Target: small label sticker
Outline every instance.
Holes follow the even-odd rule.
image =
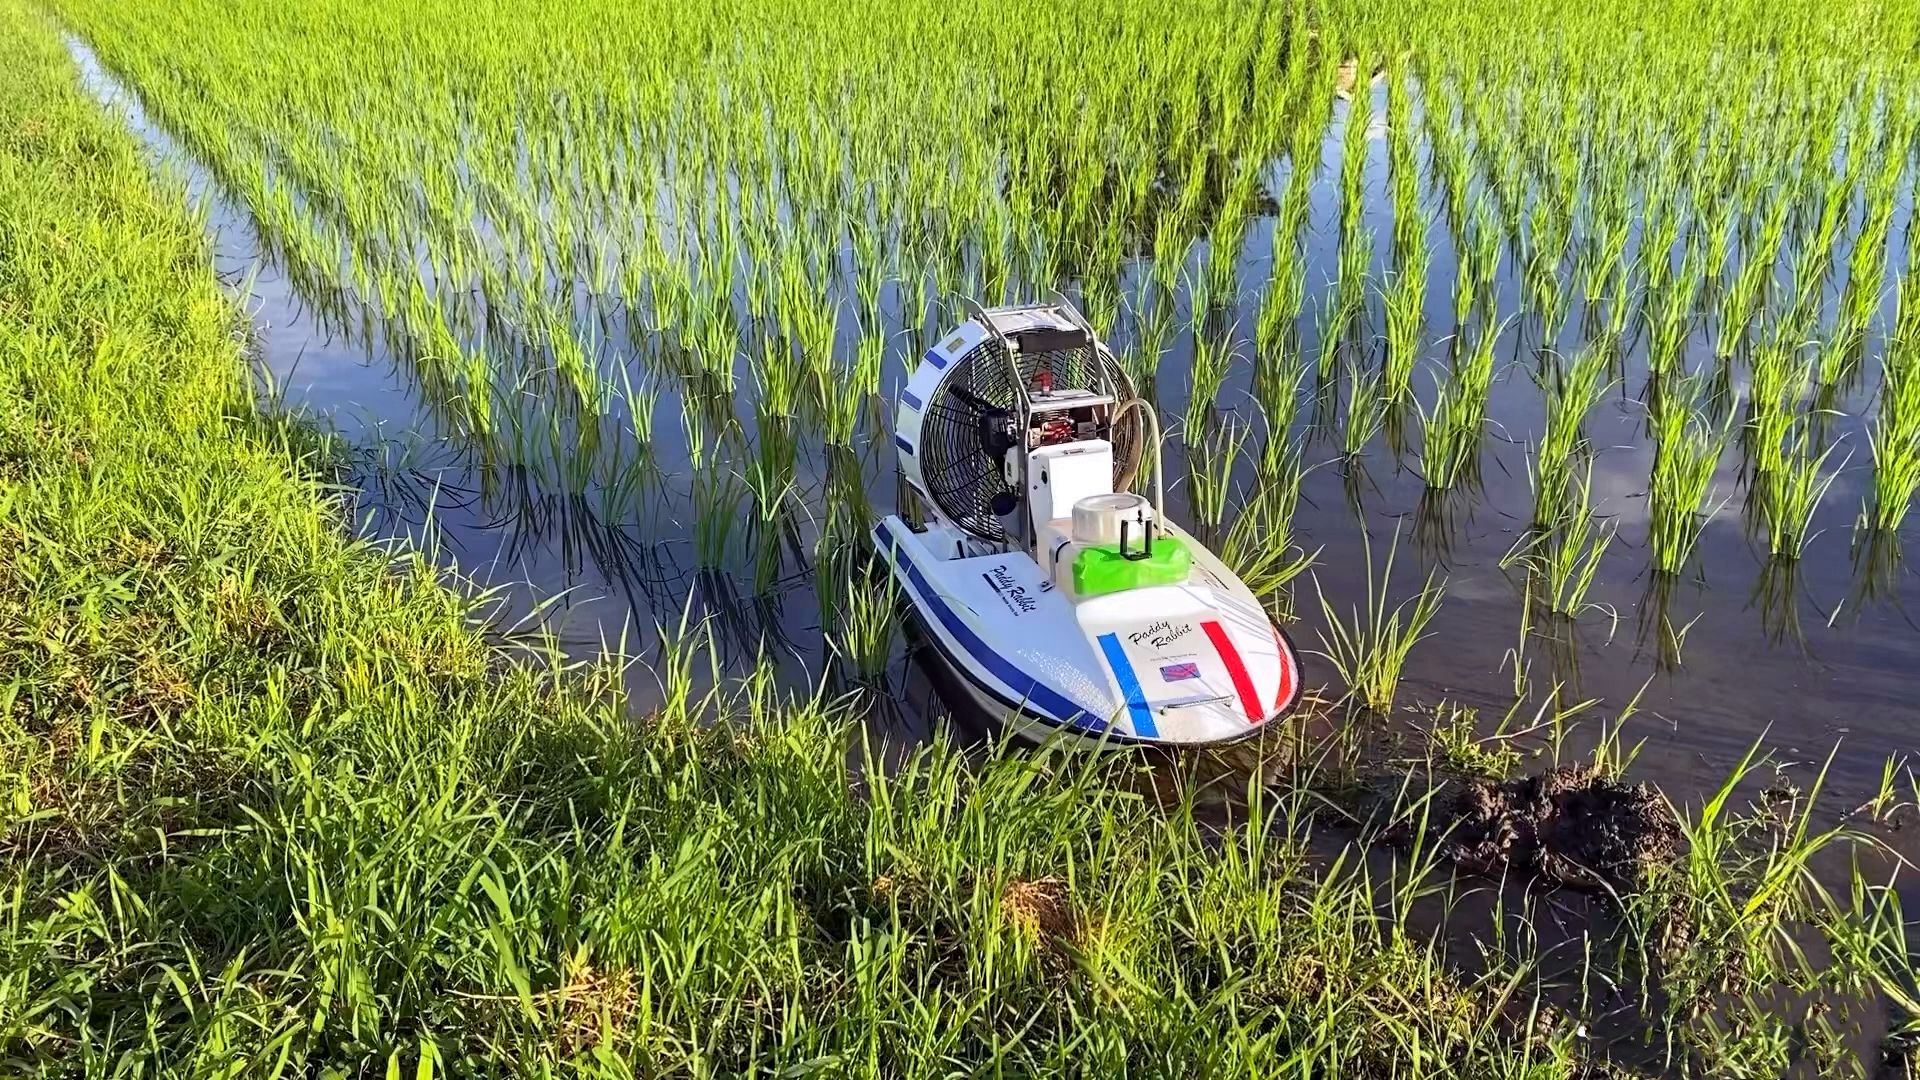
[[[1037,609],[1039,603],[1029,595],[1025,586],[1018,584],[1006,566],[1002,564],[994,567],[981,575],[999,596],[1012,614],[1019,616],[1031,613]]]
[[[943,351],[952,354],[960,348],[964,340],[964,335],[957,335],[942,346]]]
[[[1199,664],[1195,662],[1188,662],[1163,666],[1159,669],[1164,682],[1173,682],[1200,678]]]

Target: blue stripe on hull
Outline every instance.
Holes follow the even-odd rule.
[[[875,528],[875,537],[882,551],[890,554],[897,565],[905,567],[911,583],[943,626],[978,663],[1032,706],[1059,722],[1097,732],[1106,731],[1111,726],[1103,716],[1074,702],[992,650],[934,589],[924,574],[911,558],[901,556],[887,527],[883,524]]]
[[[1098,641],[1127,703],[1134,733],[1143,737],[1157,737],[1157,728],[1137,677],[1115,633],[1099,635]]]

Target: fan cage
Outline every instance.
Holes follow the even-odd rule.
[[[991,509],[995,498],[1004,493],[1022,494],[1009,485],[999,464],[982,446],[980,431],[989,414],[981,406],[1013,413],[1017,396],[1006,347],[998,337],[990,336],[954,363],[924,412],[918,450],[921,478],[927,496],[941,514],[972,535],[994,543],[1008,543],[1007,531]],[[1132,398],[1132,386],[1124,370],[1108,350],[1097,344],[1073,349],[1018,354],[1021,385],[1031,386],[1044,370],[1056,388],[1081,388],[1110,395],[1122,404]],[[1132,478],[1140,448],[1140,420],[1131,410],[1114,424],[1110,437],[1114,445],[1114,480],[1116,491]]]

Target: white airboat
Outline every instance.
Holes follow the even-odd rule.
[[[969,318],[926,353],[899,394],[895,428],[901,479],[900,513],[881,519],[873,533],[946,679],[950,707],[997,720],[1036,740],[1061,732],[1114,742],[1201,746],[1245,739],[1293,707],[1302,691],[1298,653],[1247,586],[1213,554],[1163,515],[1158,422],[1152,405],[1135,395],[1125,371],[1074,307],[1062,302],[987,310],[971,305]],[[1147,450],[1153,453],[1152,499],[1133,490]]]

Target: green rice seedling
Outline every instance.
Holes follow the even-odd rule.
[[[1209,250],[1205,272],[1207,296],[1215,302],[1231,306],[1237,301],[1238,287],[1237,270],[1250,219],[1246,209],[1252,198],[1251,186],[1255,173],[1250,169],[1236,168],[1232,189],[1228,191],[1209,233]]]
[[[1903,523],[1916,491],[1920,489],[1920,437],[1888,427],[1879,427],[1869,433],[1873,470],[1872,486],[1869,505],[1862,517],[1872,528],[1881,532],[1892,533]]]
[[[1371,441],[1382,429],[1385,419],[1386,403],[1379,391],[1379,377],[1369,369],[1350,367],[1348,374],[1348,393],[1342,428],[1343,449],[1345,456],[1350,459],[1359,457]]]
[[[1298,320],[1305,297],[1305,266],[1293,244],[1276,238],[1274,265],[1257,317],[1255,342],[1257,354],[1263,358],[1278,354],[1293,345]]]
[[[1276,353],[1261,353],[1256,358],[1253,376],[1253,395],[1265,421],[1268,433],[1267,445],[1283,442],[1298,416],[1302,388],[1305,378],[1304,360],[1298,352],[1285,351]]]
[[[1652,298],[1648,318],[1649,340],[1647,360],[1650,375],[1659,376],[1676,370],[1683,361],[1683,350],[1692,330],[1696,301],[1705,273],[1705,249],[1690,241],[1677,276],[1668,277],[1658,295]]]
[[[1535,525],[1544,528],[1556,527],[1566,512],[1575,454],[1585,445],[1583,427],[1586,417],[1612,384],[1605,377],[1611,362],[1609,348],[1603,339],[1586,344],[1567,365],[1554,364],[1545,375],[1537,376],[1546,404],[1545,430],[1534,457]]]
[[[1339,253],[1338,275],[1333,290],[1336,317],[1333,324],[1343,334],[1365,320],[1367,308],[1366,302],[1371,280],[1372,234],[1363,228],[1353,232],[1343,234]]]
[[[830,640],[830,646],[859,679],[873,681],[884,675],[892,656],[899,623],[898,585],[896,575],[885,565],[870,567],[856,563],[850,576],[845,580],[842,600],[835,608],[839,632]],[[875,575],[882,579],[876,588]]]
[[[1277,605],[1287,584],[1314,564],[1318,552],[1301,551],[1294,539],[1293,522],[1300,497],[1303,474],[1297,446],[1264,453],[1254,486],[1222,540],[1217,554],[1259,598]]]
[[[1909,273],[1902,277],[1895,290],[1896,306],[1894,324],[1888,336],[1883,359],[1899,354],[1902,359],[1913,355],[1915,349],[1920,347],[1920,273]],[[1920,266],[1920,243],[1920,230],[1909,229],[1909,266]]]
[[[880,367],[885,348],[885,338],[877,333],[862,336],[851,368],[833,364],[829,371],[815,375],[821,382],[819,393],[822,438],[829,444],[838,447],[853,447],[863,407],[870,396],[877,391]]]
[[[1775,474],[1785,469],[1785,454],[1792,434],[1801,422],[1800,405],[1813,381],[1813,361],[1793,343],[1777,336],[1755,349],[1749,387],[1749,413],[1745,432],[1756,468],[1764,473]]]
[[[1586,610],[1598,608],[1617,615],[1585,599],[1599,573],[1604,555],[1618,532],[1613,523],[1599,521],[1592,505],[1592,466],[1589,462],[1560,521],[1551,528],[1534,530],[1520,540],[1501,560],[1502,569],[1521,564],[1540,585],[1544,604],[1553,614],[1576,620]]]
[[[1196,524],[1208,531],[1217,529],[1223,520],[1235,468],[1242,456],[1251,433],[1245,425],[1230,417],[1226,423],[1216,428],[1188,429],[1187,437],[1191,440],[1198,434],[1198,439],[1187,443],[1189,472],[1189,506]]]
[[[1187,284],[1189,311],[1188,328],[1197,338],[1208,333],[1209,322],[1216,309],[1216,294],[1212,292],[1213,284],[1209,276],[1203,269],[1191,276]]]
[[[1591,220],[1576,254],[1576,269],[1585,301],[1590,306],[1596,305],[1607,296],[1616,277],[1624,272],[1626,251],[1633,227],[1629,203],[1629,184],[1623,162],[1613,162],[1604,167],[1598,178],[1597,190],[1591,200]]]
[[[1184,437],[1198,441],[1216,410],[1222,387],[1232,364],[1232,347],[1203,336],[1195,338],[1193,347],[1189,398],[1184,417]]]
[[[1156,220],[1153,244],[1153,260],[1150,279],[1161,297],[1172,298],[1177,291],[1191,246],[1189,227],[1183,219],[1175,214],[1163,214]]]
[[[1110,273],[1091,271],[1081,281],[1081,309],[1091,325],[1098,327],[1111,327],[1119,322],[1122,303],[1120,285],[1117,277]],[[1112,261],[1116,264],[1119,260],[1116,255]]]
[[[1901,162],[1898,167],[1891,165],[1881,171],[1881,179],[1869,194],[1865,217],[1856,236],[1848,264],[1847,285],[1842,295],[1831,335],[1837,355],[1852,356],[1863,346],[1870,325],[1879,312],[1886,293],[1888,239],[1896,206],[1898,177],[1905,165]],[[1821,376],[1823,381],[1830,381],[1830,371],[1823,365]]]
[[[1868,503],[1861,514],[1863,523],[1876,532],[1893,533],[1900,527],[1920,485],[1920,361],[1920,353],[1909,340],[1898,339],[1890,343],[1882,364],[1882,382],[1876,419],[1868,434],[1872,463],[1872,483]]]
[[[1478,464],[1492,378],[1494,344],[1498,336],[1497,330],[1484,331],[1454,368],[1448,381],[1439,384],[1432,409],[1421,409],[1423,466],[1428,489],[1449,490],[1462,483],[1472,484],[1478,480]]]
[[[1340,187],[1340,230],[1343,238],[1350,239],[1364,231],[1362,220],[1365,204],[1365,173],[1369,153],[1372,119],[1372,96],[1370,84],[1363,78],[1348,97],[1348,107],[1342,135],[1341,160],[1338,180]],[[1356,57],[1358,69],[1365,72],[1370,62],[1366,56]]]
[[[1411,397],[1413,370],[1422,351],[1422,336],[1429,256],[1423,239],[1404,251],[1395,275],[1388,282],[1382,291],[1387,323],[1387,339],[1383,381],[1385,394],[1393,401],[1403,403]]]
[[[1570,236],[1570,212],[1555,196],[1536,197],[1531,204],[1522,274],[1531,305],[1539,316],[1543,341],[1555,340],[1564,323],[1570,306],[1568,286],[1562,279],[1561,270]]]
[[[1426,218],[1421,209],[1421,179],[1416,149],[1417,135],[1412,119],[1412,95],[1407,62],[1403,56],[1393,55],[1387,62],[1386,80],[1387,94],[1388,181],[1394,213],[1394,247],[1397,257],[1415,246],[1425,246]]]
[[[767,411],[764,403],[756,409],[756,435],[753,455],[746,465],[744,479],[755,508],[755,535],[758,541],[754,581],[756,593],[764,594],[772,587],[779,570],[782,528],[788,517],[789,500],[797,489],[796,474],[798,451],[792,418]]]
[[[1678,574],[1690,556],[1703,526],[1703,516],[1712,516],[1707,504],[1711,495],[1713,478],[1727,435],[1725,428],[1715,430],[1693,405],[1698,390],[1689,377],[1658,397],[1652,419],[1655,445],[1655,458],[1648,491],[1649,535],[1656,567],[1665,574]]]
[[[735,366],[740,340],[730,301],[724,292],[707,292],[695,308],[694,321],[688,336],[688,344],[695,357],[696,369],[702,378],[703,391],[719,395],[733,395],[735,387]]]
[[[1832,265],[1833,247],[1854,202],[1854,177],[1844,171],[1834,174],[1819,200],[1818,213],[1811,231],[1805,234],[1792,270],[1792,279],[1798,291],[1794,299],[1795,306],[1805,307],[1815,304]]]
[[[1352,321],[1350,313],[1342,313],[1337,293],[1329,291],[1324,297],[1317,323],[1316,377],[1319,384],[1323,388],[1335,385],[1339,371],[1342,347],[1345,342],[1346,332]]]
[[[887,281],[896,276],[889,262],[892,249],[883,243],[881,233],[876,230],[864,227],[864,223],[849,219],[846,223],[845,231],[850,243],[856,274],[855,283],[860,315],[864,323],[872,326],[880,311],[881,293]]]
[[[1785,240],[1791,201],[1777,196],[1770,206],[1755,244],[1750,249],[1730,288],[1722,294],[1718,317],[1717,355],[1733,356],[1760,310],[1765,293],[1773,282],[1774,267]]]
[[[1456,349],[1464,337],[1467,326],[1478,303],[1480,292],[1479,283],[1475,280],[1476,262],[1463,256],[1458,260],[1454,288],[1454,340]]]
[[[770,336],[762,339],[761,348],[752,353],[750,367],[757,392],[757,407],[768,416],[795,418],[799,417],[802,395],[802,372],[780,339]]]
[[[1154,385],[1159,365],[1166,352],[1173,333],[1172,315],[1167,304],[1151,304],[1144,310],[1136,312],[1134,338],[1123,359],[1136,386],[1144,392]]]
[[[1364,606],[1352,605],[1343,616],[1322,589],[1316,575],[1315,588],[1326,627],[1321,631],[1321,654],[1346,684],[1349,701],[1381,716],[1391,712],[1401,676],[1413,647],[1427,636],[1427,628],[1439,608],[1446,586],[1430,573],[1417,594],[1395,605],[1390,603],[1390,589],[1398,539],[1397,533],[1377,576],[1371,557],[1370,542],[1362,531],[1362,553],[1367,575]]]
[[[1282,244],[1292,244],[1297,250],[1308,223],[1311,203],[1309,195],[1316,171],[1313,167],[1292,169],[1287,186],[1283,192],[1276,217],[1275,233],[1276,247]],[[1309,155],[1316,146],[1317,132],[1304,123],[1300,130],[1308,132]],[[1300,160],[1296,151],[1295,161]]]
[[[1459,257],[1459,276],[1455,302],[1456,327],[1462,327],[1467,323],[1475,306],[1491,311],[1493,300],[1492,291],[1497,280],[1502,257],[1501,239],[1498,225],[1484,195],[1475,204],[1472,230],[1469,244]]]
[[[1842,312],[1835,321],[1830,334],[1817,348],[1810,369],[1817,379],[1817,389],[1812,413],[1816,419],[1833,413],[1842,393],[1855,382],[1860,370],[1860,363],[1865,331],[1849,326],[1843,297]]]
[[[1645,197],[1645,212],[1641,243],[1638,255],[1645,293],[1658,296],[1672,285],[1673,269],[1672,259],[1674,250],[1681,238],[1685,215],[1679,201],[1681,194],[1677,180],[1669,175],[1661,174],[1650,180]]]

